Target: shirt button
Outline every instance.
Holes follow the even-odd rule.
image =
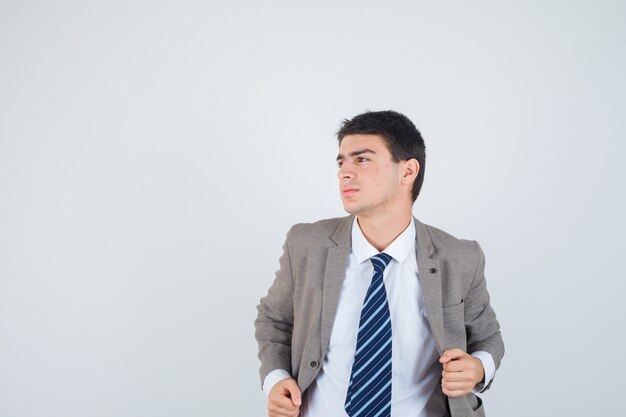
[[[430,268],[430,272],[432,273],[436,273],[437,271],[437,269],[435,268]]]
[[[317,361],[314,360],[309,362],[309,367],[312,369],[316,369],[319,365],[318,361]]]

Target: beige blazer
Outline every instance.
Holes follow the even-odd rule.
[[[262,382],[270,371],[277,369],[289,370],[304,393],[318,374],[325,357],[351,248],[351,229],[354,216],[348,216],[293,226],[288,232],[276,277],[266,296],[261,299],[255,324],[261,364],[260,373]],[[490,305],[484,274],[484,255],[477,242],[458,239],[438,229],[414,219],[416,230],[416,251],[419,276],[431,330],[440,355],[447,349],[457,347],[469,352],[486,351],[491,354],[498,369],[504,353],[504,347],[495,313]],[[472,393],[463,397],[447,399],[451,417],[484,415],[481,400]]]

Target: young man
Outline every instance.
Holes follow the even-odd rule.
[[[288,232],[275,281],[260,303],[255,325],[261,363],[260,376],[268,401],[269,417],[377,417],[484,416],[482,401],[474,393],[488,389],[505,352],[495,314],[490,305],[484,274],[484,256],[477,242],[458,239],[440,230],[422,223],[412,216],[412,207],[424,180],[425,146],[421,135],[409,119],[396,111],[366,112],[344,122],[339,132],[338,176],[340,193],[344,207],[350,216],[294,226]]]

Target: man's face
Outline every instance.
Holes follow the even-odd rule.
[[[370,134],[345,135],[340,145],[337,160],[339,167],[338,174],[340,193],[345,210],[349,213],[362,216],[377,215],[387,211],[396,204],[401,204],[403,198],[401,185],[402,175],[399,168],[399,164],[392,161],[392,157],[384,139],[380,135]]]

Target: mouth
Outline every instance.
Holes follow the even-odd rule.
[[[355,194],[355,193],[359,190],[355,188],[343,188],[341,192],[341,193],[343,196],[347,196]]]

